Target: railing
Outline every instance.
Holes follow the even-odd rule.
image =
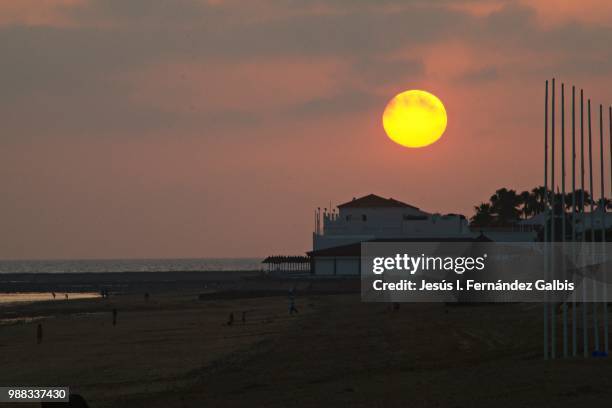
[[[311,258],[307,256],[286,256],[278,255],[276,256],[270,256],[264,259],[261,263],[265,265],[265,272],[305,273],[309,273],[311,269]]]

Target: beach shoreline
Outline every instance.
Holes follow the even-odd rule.
[[[46,302],[55,301],[63,301],[85,299],[93,299],[102,297],[99,293],[91,292],[16,292],[11,293],[0,293],[0,308],[9,305],[24,303]]]
[[[111,272],[43,273],[6,273],[0,274],[0,291],[4,293],[35,292],[99,292],[104,289],[117,293],[138,293],[144,291],[162,292],[201,289],[205,289],[205,285],[210,284],[220,286],[248,278],[256,278],[262,276],[261,271],[185,271],[181,272],[167,271],[165,272]]]

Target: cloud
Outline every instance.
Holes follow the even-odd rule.
[[[304,117],[309,117],[311,118],[324,116],[325,117],[354,113],[367,110],[385,103],[385,98],[375,94],[357,91],[347,91],[325,97],[314,99],[307,102],[290,107],[287,111],[291,116]]]
[[[483,68],[469,71],[464,73],[458,77],[458,81],[469,84],[474,84],[482,82],[491,81],[497,79],[499,76],[497,69],[494,67],[485,67]]]
[[[451,7],[449,2],[404,2],[386,1],[382,7],[365,0],[352,8],[344,1],[308,3],[267,1],[245,4],[233,1],[215,3],[191,0],[169,3],[161,0],[128,2],[95,0],[87,2],[69,2],[53,8],[55,14],[62,12],[61,21],[71,20],[71,24],[54,26],[5,25],[0,28],[0,47],[3,51],[0,105],[6,108],[4,122],[8,134],[60,133],[128,130],[135,133],[160,127],[171,128],[208,127],[212,122],[216,130],[239,123],[264,123],[275,109],[287,109],[303,115],[326,115],[327,111],[358,111],[380,101],[376,96],[381,89],[395,89],[409,83],[419,84],[433,79],[430,53],[438,44],[461,43],[474,50],[474,59],[461,69],[465,73],[437,79],[474,83],[496,80],[500,73],[525,77],[561,71],[568,75],[606,75],[610,64],[609,45],[612,41],[612,27],[597,24],[587,25],[572,21],[550,27],[540,27],[533,8],[515,3],[466,1],[465,5],[499,3],[500,9],[481,16]],[[291,95],[257,91],[261,98],[276,102],[262,111],[262,103],[226,107],[213,103],[195,104],[189,88],[183,88],[185,102],[177,91],[170,100],[161,82],[148,82],[150,102],[133,96],[143,92],[138,78],[153,67],[178,62],[196,67],[214,65],[227,67],[214,77],[218,99],[224,85],[229,91],[242,80],[241,73],[232,68],[247,64],[293,60],[300,62],[276,73],[299,84],[307,75],[298,65],[308,66],[305,60],[316,62],[334,58],[346,66],[317,75],[316,81],[335,80],[335,85],[324,87],[325,94],[313,95],[309,92],[315,81],[309,82],[309,88],[282,83],[282,89],[292,91]],[[278,89],[273,76],[249,75],[249,80],[260,85],[258,89]],[[194,74],[194,87],[205,79],[209,72],[203,70]],[[171,78],[181,72],[170,68],[164,75]],[[446,72],[452,72],[455,62],[438,59],[449,66]],[[215,96],[202,93],[201,98],[215,102]],[[193,104],[197,109],[184,109]]]
[[[419,59],[391,59],[379,57],[380,58],[363,58],[356,61],[351,64],[354,73],[362,78],[366,83],[371,85],[386,84],[406,78],[416,79],[422,77],[425,72],[424,62]]]
[[[64,5],[64,18],[73,18],[72,25],[44,26],[9,25],[0,27],[0,47],[3,51],[0,106],[8,106],[4,123],[8,135],[28,135],[28,139],[44,134],[80,135],[92,131],[107,132],[122,129],[130,132],[147,131],[156,127],[173,127],[181,124],[201,126],[203,121],[191,117],[180,109],[176,112],[161,109],[130,97],[136,90],[138,73],[158,64],[175,61],[191,61],[195,64],[222,63],[233,66],[257,59],[342,58],[355,66],[347,71],[346,85],[351,83],[351,76],[370,85],[388,82],[407,75],[417,76],[423,73],[423,64],[417,59],[394,59],[388,55],[400,47],[441,38],[448,29],[459,22],[461,14],[424,9],[398,13],[373,13],[361,11],[317,15],[304,13],[271,16],[262,20],[255,18],[241,20],[243,14],[236,3],[216,5],[192,1],[184,1],[171,5],[163,1],[111,2],[93,2]],[[234,114],[223,115],[215,109],[199,113],[200,118],[213,117],[216,125],[236,119]],[[315,112],[314,106],[324,106],[326,98],[307,97],[313,100],[310,109],[306,103],[304,110]],[[241,116],[253,121],[255,113],[245,111]],[[231,84],[234,80],[228,75],[218,80]],[[294,81],[300,82],[299,74],[294,76]]]
[[[128,1],[118,0],[90,0],[66,9],[66,13],[73,21],[91,26],[116,27],[126,24],[136,24],[153,26],[157,24],[163,24],[174,29],[182,25],[216,25],[216,23],[227,19],[231,10],[227,7],[202,0],[174,0],[170,2],[162,0],[132,0]]]

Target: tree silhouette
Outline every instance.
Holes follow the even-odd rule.
[[[572,192],[567,193],[564,200],[565,206],[567,210],[571,211],[572,207],[572,196],[575,195],[575,202],[577,211],[583,211],[585,206],[591,204],[591,198],[589,192],[585,190],[584,193],[584,205],[582,202],[582,190],[580,189],[575,191],[575,194],[572,194]]]
[[[470,224],[475,227],[485,227],[493,225],[494,217],[491,210],[491,205],[487,203],[482,203],[478,206],[474,206],[475,212],[474,216],[472,216],[470,220]]]
[[[518,222],[521,213],[519,207],[521,204],[521,199],[519,195],[517,195],[515,190],[504,188],[500,188],[490,198],[491,207],[494,218],[494,222],[495,226],[504,227],[511,226]]]
[[[537,189],[531,191],[533,192],[525,191],[521,192],[519,196],[520,200],[521,214],[525,220],[526,219],[542,211],[545,207],[544,201],[540,202],[538,197],[533,191]]]
[[[500,188],[490,198],[488,203],[483,203],[474,207],[475,213],[470,220],[471,227],[507,227],[515,225],[521,218],[526,219],[541,213],[549,206],[554,193],[555,213],[558,217],[565,212],[572,211],[572,196],[575,196],[576,211],[583,212],[586,206],[591,204],[592,199],[588,191],[576,190],[574,193],[570,192],[564,195],[559,192],[555,193],[551,190],[546,190],[542,185],[527,191],[523,191],[518,195],[514,189]],[[608,209],[612,208],[612,201],[606,198],[603,203],[604,207]],[[598,208],[602,206],[601,199],[597,200]],[[584,193],[584,202],[581,201]]]
[[[546,203],[550,197],[551,191],[544,188],[544,186],[540,186],[532,189],[530,193],[535,200],[535,204],[532,215],[538,214],[544,211],[546,207]]]

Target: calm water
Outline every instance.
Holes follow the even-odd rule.
[[[202,259],[141,259],[119,260],[22,260],[0,261],[0,273],[66,273],[99,272],[152,272],[175,271],[238,271],[261,270],[261,258],[204,258]]]

